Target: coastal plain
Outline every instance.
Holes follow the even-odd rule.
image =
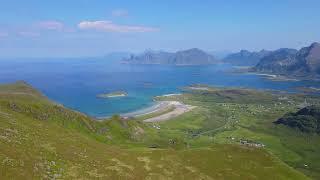
[[[0,175],[6,179],[58,179],[91,178],[102,179],[109,178],[132,179],[150,178],[163,179],[289,179],[306,179],[319,177],[319,136],[315,134],[308,134],[280,125],[271,123],[288,111],[294,111],[307,99],[307,103],[314,104],[319,104],[319,98],[313,96],[307,97],[296,94],[283,94],[245,89],[232,89],[216,88],[207,86],[207,90],[186,90],[182,95],[157,97],[157,101],[175,101],[198,107],[167,121],[145,123],[145,119],[159,116],[159,113],[128,119],[124,119],[116,115],[109,119],[98,121],[84,114],[70,110],[49,100],[39,92],[24,82],[18,82],[14,84],[0,86],[0,145]],[[169,112],[174,109],[169,109],[161,114]],[[251,143],[244,144],[244,140]]]

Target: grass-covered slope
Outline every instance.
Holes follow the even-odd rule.
[[[138,121],[123,121],[116,117],[107,121],[98,122],[83,114],[70,110],[52,102],[24,82],[19,82],[15,84],[0,86],[0,179],[308,179],[303,174],[291,168],[263,149],[251,148],[237,145],[213,144],[202,144],[197,140],[198,145],[188,148],[184,142],[189,142],[188,137],[184,140],[181,135],[182,129],[186,129],[187,123],[194,119],[189,117],[192,113],[181,118],[181,122],[185,121],[186,127],[178,123],[164,124],[162,130],[156,130],[149,124],[144,124]],[[197,122],[209,123],[204,120],[199,120],[200,114],[194,114],[195,123],[188,128],[195,129],[203,126]],[[177,138],[182,139],[176,144],[172,144],[167,140]],[[147,148],[152,143],[158,143],[160,148]],[[197,113],[206,112],[205,107]]]
[[[311,177],[315,179],[320,179],[320,136],[316,134],[302,132],[283,125],[277,125],[272,123],[289,112],[297,112],[307,99],[308,104],[320,105],[320,97],[316,96],[293,94],[289,94],[282,92],[260,91],[237,88],[217,88],[207,87],[207,90],[187,90],[183,96],[167,97],[159,98],[163,100],[179,100],[192,105],[199,106],[196,110],[185,114],[171,121],[161,124],[163,131],[168,131],[167,134],[180,132],[184,136],[186,141],[190,147],[201,147],[210,144],[214,145],[219,144],[240,144],[241,140],[252,142],[251,145],[256,145],[263,144],[265,149],[291,166]]]
[[[281,124],[294,128],[298,129],[303,132],[313,133],[317,133],[320,134],[320,107],[318,106],[309,106],[302,109],[295,113],[289,113],[274,122],[276,124]]]

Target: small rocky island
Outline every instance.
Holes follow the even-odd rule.
[[[96,96],[99,98],[107,98],[120,97],[124,97],[128,95],[127,92],[123,91],[115,91],[115,92],[100,94]]]

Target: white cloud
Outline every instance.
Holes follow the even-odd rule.
[[[78,28],[84,30],[95,30],[107,32],[119,32],[123,33],[130,32],[152,32],[160,30],[158,28],[142,26],[128,25],[124,25],[116,24],[111,21],[83,21],[78,24]]]
[[[127,10],[123,9],[116,9],[111,12],[112,16],[117,17],[127,17],[129,14]]]
[[[63,23],[58,21],[54,21],[50,20],[51,21],[43,21],[38,23],[37,26],[38,27],[42,29],[51,30],[61,31],[62,30],[65,28]]]

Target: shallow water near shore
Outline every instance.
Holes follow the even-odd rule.
[[[205,66],[178,66],[156,65],[136,65],[122,64],[117,61],[108,61],[108,59],[94,58],[85,58],[81,59],[49,59],[28,60],[24,59],[14,60],[0,60],[0,83],[10,83],[19,80],[24,80],[42,92],[51,99],[68,107],[96,117],[101,117],[110,116],[114,114],[124,114],[146,108],[155,105],[152,97],[167,94],[181,93],[180,88],[186,86],[194,84],[207,84],[215,86],[231,87],[240,87],[294,91],[296,87],[311,87],[320,88],[320,83],[311,81],[272,81],[258,75],[252,74],[240,74],[230,73],[233,67],[229,65],[224,64]],[[102,99],[95,97],[99,94],[113,92],[116,91],[125,91],[129,95],[125,97],[118,97]]]

